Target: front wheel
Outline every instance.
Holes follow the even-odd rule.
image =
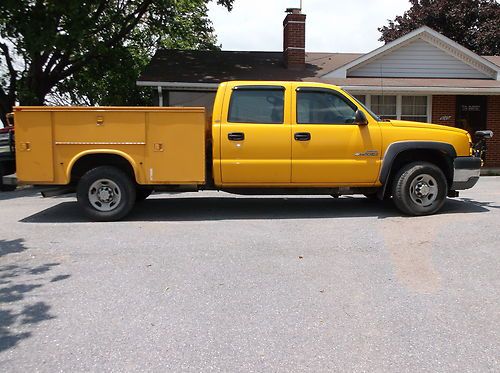
[[[85,214],[91,219],[97,221],[114,221],[122,219],[130,212],[134,205],[136,198],[136,191],[135,186],[129,176],[118,168],[107,166],[100,166],[89,171],[81,178],[77,186],[77,199]]]
[[[396,206],[399,210],[407,214],[416,216],[433,214],[440,210],[446,199],[448,186],[446,177],[440,168],[428,162],[416,162],[404,166],[396,175],[393,184],[393,199]]]

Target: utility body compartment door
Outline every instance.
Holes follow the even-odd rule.
[[[253,185],[278,184],[289,184],[291,177],[291,161],[290,88],[291,84],[277,84],[259,82],[256,86],[228,84],[223,105],[220,136],[220,151],[222,181],[224,185],[232,184]]]
[[[205,111],[200,108],[169,108],[169,111],[157,112],[150,112],[146,114],[147,141],[145,155],[145,163],[147,184],[205,184]]]
[[[371,185],[376,182],[380,167],[382,142],[379,124],[365,111],[369,124],[365,125],[354,124],[354,116],[357,109],[364,110],[358,107],[355,102],[346,96],[342,92],[331,89],[310,87],[294,86],[292,140],[292,183],[299,184],[350,185],[355,186]]]
[[[22,182],[27,183],[49,183],[54,181],[53,146],[53,135],[52,114],[49,112],[37,112],[23,111],[19,108],[15,108],[16,164],[16,170],[18,179]]]

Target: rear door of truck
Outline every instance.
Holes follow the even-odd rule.
[[[290,84],[286,83],[261,82],[254,84],[228,83],[224,100],[222,113],[220,145],[221,149],[221,171],[223,184],[289,184],[291,179],[291,144],[290,105],[291,101]]]

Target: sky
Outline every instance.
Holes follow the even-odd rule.
[[[382,43],[378,41],[380,35],[377,28],[386,24],[388,19],[394,19],[396,15],[402,15],[410,6],[409,1],[405,0],[303,0],[303,13],[307,15],[306,32],[306,50],[310,52],[342,52],[365,53],[380,47]],[[209,16],[213,23],[218,42],[224,50],[277,51],[282,51],[282,22],[285,16],[285,8],[300,7],[300,0],[235,0],[233,9],[230,13],[223,7],[213,2],[209,4]]]

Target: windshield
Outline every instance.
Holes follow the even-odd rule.
[[[342,89],[343,92],[355,101],[371,115],[375,120],[379,122],[384,121],[372,111],[368,108],[361,102],[355,97],[348,92]]]

